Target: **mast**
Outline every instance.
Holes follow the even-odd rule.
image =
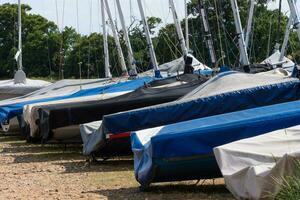
[[[21,0],[18,0],[18,55],[19,53],[18,58],[18,70],[22,70],[23,69],[22,62],[22,21],[21,16],[22,18],[21,13]]]
[[[178,17],[175,7],[174,2],[173,0],[169,0],[169,4],[173,15],[174,22],[176,29],[178,35],[181,48],[183,54],[185,57],[188,53],[188,50],[186,46],[185,40],[183,34],[183,33]]]
[[[247,50],[245,43],[244,36],[241,23],[238,6],[236,0],[231,0],[231,4],[234,17],[235,25],[238,39],[240,52],[241,56],[241,65],[244,66],[249,66],[250,63],[249,62]]]
[[[299,41],[300,39],[300,15],[298,9],[296,5],[296,2],[293,0],[288,0],[289,6],[294,19],[294,27],[298,35]]]
[[[205,9],[204,0],[198,0],[200,14],[200,18],[201,17],[204,30],[204,32],[205,36],[204,36],[206,43],[207,48],[208,48],[211,61],[211,65],[214,66],[215,66],[216,62],[216,56],[214,47],[212,37],[212,35],[210,31],[207,14]]]
[[[248,49],[250,37],[252,29],[252,25],[253,21],[254,10],[256,2],[255,0],[251,0],[250,3],[249,15],[248,18],[246,31],[245,36],[245,43],[246,49]]]
[[[148,49],[150,54],[152,64],[155,71],[155,77],[160,78],[161,78],[161,76],[160,71],[158,67],[158,63],[156,57],[153,45],[148,24],[143,7],[142,2],[141,0],[137,0],[141,16],[144,28],[144,31],[146,36]]]
[[[289,19],[287,26],[286,27],[284,39],[281,49],[279,60],[279,62],[283,61],[284,55],[285,57],[286,50],[288,43],[290,32],[292,28],[293,22],[293,16],[291,13]]]
[[[186,43],[186,47],[188,51],[190,49],[189,42],[189,26],[188,15],[188,11],[187,0],[184,0],[185,8],[185,35],[186,37],[185,36]]]
[[[15,56],[15,60],[17,61],[18,69],[14,76],[14,83],[17,84],[21,83],[22,84],[26,84],[26,75],[24,71],[23,72],[22,57],[22,20],[21,11],[22,13],[21,4],[21,0],[18,0],[18,50]]]
[[[104,0],[101,0],[101,10],[102,18],[103,34],[103,38],[104,54],[105,70],[105,77],[107,78],[111,78],[112,76],[110,71],[109,56],[108,46],[107,35],[106,18],[105,11],[105,7]]]
[[[135,76],[137,73],[136,66],[132,48],[129,37],[126,25],[125,26],[125,22],[123,12],[121,7],[120,0],[116,0],[116,2],[118,10],[121,23],[123,31],[126,44],[128,51],[128,56],[130,67],[134,74]]]
[[[120,62],[123,75],[127,75],[128,74],[125,62],[124,57],[120,43],[118,35],[115,24],[114,24],[111,12],[109,6],[108,1],[106,0],[104,0],[106,8],[107,13],[109,18],[110,23],[113,34],[117,48],[119,60]]]
[[[290,14],[287,26],[286,27],[284,39],[281,50],[279,60],[279,62],[283,61],[284,56],[285,56],[288,43],[291,30],[293,29],[294,17],[293,13],[290,13]],[[297,0],[295,0],[295,3],[297,3]]]

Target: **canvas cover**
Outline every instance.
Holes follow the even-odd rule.
[[[29,79],[27,78],[25,83],[17,83],[16,85],[14,79],[0,81],[0,100],[8,99],[9,97],[14,98],[12,97],[22,96],[26,94],[28,94],[45,87],[50,85],[52,83],[45,81],[39,80],[35,80]]]
[[[153,128],[135,132],[132,135],[132,149],[134,153],[134,161],[135,175],[139,183],[145,186],[153,182],[172,181],[195,179],[215,178],[221,176],[220,172],[213,154],[213,148],[239,140],[264,134],[272,131],[297,125],[300,123],[300,101],[295,101],[286,103],[256,108],[203,118],[160,127]]]
[[[198,118],[202,117],[245,109],[293,100],[297,98],[299,86],[299,79],[289,78],[284,76],[249,74],[231,71],[222,73],[211,79],[188,94],[179,100],[172,102],[155,106],[118,113],[104,116],[102,125],[100,131],[104,133],[119,133],[139,130]]]
[[[19,115],[22,115],[24,106],[30,104],[44,102],[48,102],[58,100],[68,99],[80,97],[85,96],[90,96],[98,94],[112,92],[110,93],[116,92],[120,92],[124,91],[133,90],[153,80],[153,78],[149,77],[144,77],[142,78],[131,81],[120,82],[114,83],[112,82],[108,83],[96,81],[85,84],[80,83],[80,84],[73,86],[67,86],[63,85],[58,91],[54,90],[51,90],[50,94],[43,94],[27,98],[25,96],[20,102],[19,99],[15,102],[16,101],[8,101],[8,104],[0,105],[0,122],[3,122],[12,118]]]
[[[92,99],[85,101],[78,101],[76,102],[72,101],[64,103],[54,103],[50,105],[39,105],[37,111],[40,133],[43,139],[47,140],[52,129],[90,122],[92,121],[101,120],[103,115],[119,112],[121,111],[144,107],[161,103],[173,101],[183,96],[207,80],[207,78],[193,74],[186,74],[175,77],[154,81],[135,90],[135,91],[112,98],[102,99],[103,100],[96,99]],[[30,122],[35,124],[37,120]]]
[[[294,66],[295,68],[295,63],[293,61],[286,57],[283,57],[283,59],[280,63],[279,61],[280,55],[281,54],[279,50],[276,50],[273,54],[264,60],[261,64],[267,64],[274,67],[274,68],[280,66],[281,68],[286,70],[290,72],[288,73],[292,73]]]
[[[108,79],[92,79],[76,80],[66,79],[64,80],[58,81],[50,85],[39,90],[37,90],[31,93],[18,97],[6,100],[4,100],[0,101],[0,106],[25,102],[28,101],[32,101],[43,98],[49,98],[57,96],[61,96],[72,93],[76,92],[82,89],[86,89],[96,87],[100,85],[98,84],[107,84],[111,81]]]
[[[238,141],[214,148],[214,153],[219,166],[224,177],[227,188],[231,191],[234,196],[239,199],[259,199],[275,197],[278,192],[280,191],[284,177],[299,175],[300,147],[300,125],[288,128],[278,130],[263,135]]]
[[[94,132],[96,130],[99,128],[102,122],[103,121],[94,121],[96,122],[92,122],[83,124],[80,125],[81,139],[82,137],[83,144],[87,144],[90,138],[90,137]]]
[[[194,90],[179,100],[170,103],[124,112],[104,116],[100,128],[90,137],[91,142],[85,143],[83,153],[87,155],[99,150],[105,145],[105,139],[107,134],[111,133],[115,134],[134,131],[188,120],[245,109],[284,102],[298,99],[299,91],[299,80],[275,75],[255,75],[236,72],[225,72],[211,79]]]
[[[174,60],[170,62],[159,65],[159,69],[163,72],[167,72],[169,74],[175,74],[179,72],[183,72],[184,71],[185,63],[184,58],[182,57],[179,58]],[[193,55],[189,54],[188,56],[192,58],[193,58],[192,66],[194,67],[194,70],[211,70],[211,69],[196,59]]]
[[[56,96],[57,97],[77,92],[82,89],[86,89],[95,87],[106,83],[107,85],[110,81],[107,79],[90,79],[88,80],[62,80],[52,84],[48,86],[30,93],[22,96],[16,95],[10,96],[12,95],[4,95],[7,97],[16,97],[0,101],[0,107],[5,106],[27,102],[34,101],[45,98],[52,98]],[[1,122],[1,129],[6,132],[12,130],[12,129],[15,131],[19,130],[19,126],[16,119],[8,121],[4,122]]]
[[[96,102],[107,99],[116,97],[127,93],[131,91],[122,91],[124,92],[120,92],[101,94],[74,98],[48,102],[43,102],[32,104],[25,105],[23,108],[23,117],[25,124],[23,125],[28,126],[29,126],[29,129],[22,129],[22,131],[29,131],[29,133],[23,132],[23,134],[30,134],[31,138],[36,138],[40,137],[38,130],[39,130],[38,122],[40,118],[39,117],[39,109],[43,107],[54,106],[58,106],[64,104],[73,104],[78,103],[89,102],[93,101]]]

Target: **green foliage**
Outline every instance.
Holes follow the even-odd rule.
[[[54,79],[65,78],[79,78],[80,74],[84,78],[96,78],[104,76],[103,40],[101,33],[92,33],[88,36],[78,34],[72,27],[66,27],[60,32],[56,24],[39,15],[28,13],[32,9],[27,5],[23,5],[22,10],[23,30],[22,34],[23,42],[23,65],[29,77],[49,77]],[[220,0],[204,1],[208,11],[207,11],[217,57],[219,59],[225,54],[226,58],[219,63],[231,66],[238,65],[239,56],[231,6],[228,1]],[[256,8],[254,22],[254,33],[251,39],[249,53],[251,62],[256,63],[260,62],[266,58],[273,50],[276,42],[282,43],[284,31],[287,21],[287,17],[282,14],[282,21],[280,27],[279,33],[277,33],[278,10],[272,11],[268,10],[266,6],[266,0],[260,0]],[[17,50],[17,6],[13,4],[1,4],[0,10],[0,78],[12,77],[17,68],[14,56]],[[157,27],[161,27],[161,19],[154,17],[149,17],[148,21],[154,44],[158,62],[161,64],[172,60],[181,56],[181,52],[179,43],[174,24],[168,24],[158,30]],[[199,19],[198,0],[193,0],[188,5],[190,14],[194,17],[189,18],[190,30],[190,48],[195,56],[202,62],[209,65],[209,55],[206,47],[201,23]],[[152,68],[148,51],[146,40],[141,22],[137,21],[130,25],[129,35],[137,64],[139,72]],[[114,76],[119,76],[121,72],[116,49],[113,38],[108,36],[111,69]],[[300,43],[295,33],[291,33],[289,48],[287,51],[288,55],[296,61],[300,62]],[[238,0],[242,22],[245,26],[248,13],[248,1],[244,0]],[[120,31],[121,44],[126,61],[129,65],[122,31]],[[277,37],[281,40],[276,41]]]
[[[295,160],[297,168],[297,170],[293,170],[296,172],[291,176],[287,176],[282,178],[281,183],[281,188],[280,192],[276,195],[275,199],[278,200],[299,200],[300,198],[300,165],[299,161]]]

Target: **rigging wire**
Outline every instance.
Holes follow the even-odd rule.
[[[60,29],[59,23],[59,19],[58,6],[57,0],[55,0],[56,14],[56,22],[59,29]]]
[[[47,30],[46,40],[47,46],[47,55],[48,59],[49,75],[51,81],[52,79],[52,70],[51,55],[49,41],[49,30]],[[45,10],[45,2],[46,1],[42,0],[42,10]]]
[[[269,26],[268,41],[267,50],[266,54],[266,58],[269,57],[270,51],[271,40],[272,30],[272,21],[270,20]]]
[[[221,25],[223,33],[225,48],[225,52],[227,60],[227,63],[230,67],[232,64],[230,60],[230,55],[229,44],[228,44],[230,40],[229,38],[228,40],[228,35],[229,37],[231,36],[227,34],[226,29],[224,22],[225,22],[224,15],[224,11],[222,10],[223,6],[222,6],[224,2],[223,1],[219,1],[218,8],[219,8],[218,10],[222,12],[218,15],[220,16],[219,18],[219,22]],[[232,39],[231,41],[233,41]]]
[[[146,12],[150,13],[151,16],[155,16],[152,12],[150,8],[148,6],[145,0],[143,0],[143,3],[146,10]],[[178,52],[182,52],[179,49],[178,45],[180,44],[178,43],[179,44],[175,44],[172,42],[172,46],[174,47],[174,51]],[[165,19],[162,19],[163,23],[165,22],[165,26],[167,24],[167,20],[168,20],[171,14],[170,15],[171,11],[170,13],[170,7],[169,10],[168,14]],[[170,40],[170,36],[164,33],[163,36],[164,38],[165,36],[167,40],[172,41],[171,38]],[[158,43],[154,43],[154,49],[156,50],[158,47]],[[172,51],[172,49],[170,49],[168,50]]]
[[[92,0],[90,0],[90,17],[89,15],[90,19],[89,29],[88,44],[88,57],[87,72],[87,76],[88,80],[90,78],[90,74],[91,60],[91,41],[92,25],[92,11],[93,11],[92,9],[93,5]]]
[[[276,40],[276,44],[278,44],[280,39],[280,34],[281,22],[281,18],[282,4],[282,0],[279,0],[279,4],[278,17],[277,31]]]
[[[250,36],[249,45],[250,43],[249,52],[249,59],[251,59],[250,63],[251,62],[252,63],[256,63],[256,58],[254,46],[254,40],[255,30],[256,18],[253,18],[253,23],[252,34]]]
[[[13,19],[12,19],[14,23],[12,23],[13,27],[12,26],[13,32],[13,46],[16,47],[17,47],[16,36],[16,30],[17,32],[16,27],[17,27],[16,22],[17,24],[16,20],[16,16],[14,13],[12,16]],[[10,66],[13,66],[13,70],[11,71],[14,71],[15,67],[17,64],[13,59],[11,59],[12,65]],[[16,14],[18,11],[16,7],[16,9]],[[16,0],[16,4],[18,4],[17,2]]]
[[[65,12],[65,0],[63,0],[63,4],[62,13],[62,17],[61,21],[62,19],[61,23],[61,27],[62,31],[64,28],[64,24]]]
[[[64,20],[65,14],[64,16],[65,10],[65,0],[63,0],[62,17],[60,33],[61,34],[60,49],[60,56],[59,69],[60,67],[59,71],[59,75],[60,79],[64,79],[64,57],[65,52],[63,48],[64,40],[63,28],[64,26]],[[58,11],[57,0],[55,1],[56,5],[57,21],[59,21],[58,15]],[[58,26],[59,28],[59,23]]]
[[[191,21],[193,22],[188,24],[191,24],[192,27],[191,28],[192,31],[189,32],[194,33],[196,33],[194,37],[191,37],[192,41],[191,46],[192,44],[191,50],[192,48],[194,52],[194,56],[195,56],[199,58],[203,61],[204,59],[198,46],[196,42],[196,37],[199,38],[200,32],[199,33],[198,29],[195,29],[193,21]],[[196,30],[197,32],[194,31]]]
[[[224,54],[223,56],[224,52],[223,49],[222,40],[220,28],[219,21],[218,7],[216,1],[217,0],[214,0],[215,13],[217,22],[218,35],[219,39],[219,43],[221,56],[220,58],[224,67],[225,64],[224,59]]]
[[[77,61],[79,74],[79,78],[82,79],[82,71],[81,66],[82,68],[81,53],[81,42],[79,39],[78,44],[78,48]],[[77,26],[76,28],[78,33],[80,34],[79,18],[79,0],[76,0],[76,26]]]

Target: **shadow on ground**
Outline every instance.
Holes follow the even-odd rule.
[[[112,189],[104,190],[89,191],[86,193],[94,193],[99,194],[102,198],[103,196],[110,200],[121,199],[129,199],[133,200],[137,199],[149,199],[147,200],[156,199],[170,199],[174,200],[189,199],[204,199],[225,200],[234,199],[233,197],[225,187],[224,185],[198,185],[186,184],[168,185],[164,184],[162,185],[158,185],[152,186],[147,189],[147,191],[142,191],[138,188],[134,187],[130,188]]]
[[[73,173],[92,172],[104,172],[133,171],[133,160],[115,159],[113,160],[109,160],[90,164],[84,161],[73,162],[59,163],[59,165],[61,165],[65,167],[65,172],[63,173]]]

